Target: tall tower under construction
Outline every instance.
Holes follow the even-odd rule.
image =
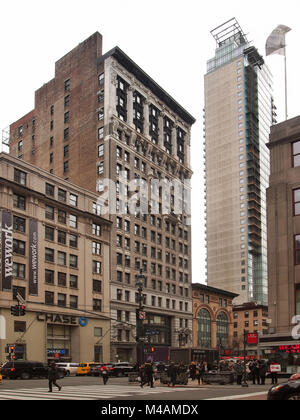
[[[266,146],[271,126],[275,121],[276,113],[272,93],[272,76],[257,48],[251,45],[236,19],[234,18],[211,31],[216,43],[215,56],[207,62],[207,73],[205,77],[205,147],[206,235],[207,257],[207,277],[208,285],[228,290],[238,294],[237,303],[252,301],[267,303],[267,249],[266,226],[266,190],[269,178],[269,154]]]

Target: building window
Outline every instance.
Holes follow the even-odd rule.
[[[217,345],[221,346],[223,348],[228,348],[228,342],[229,324],[228,319],[225,313],[224,312],[220,312],[217,318]]]
[[[45,304],[48,305],[54,305],[54,293],[52,292],[46,291],[45,294]]]
[[[96,255],[100,256],[101,254],[101,243],[95,242],[93,242],[93,254]]]
[[[100,225],[93,223],[93,235],[97,236],[101,236],[101,225]]]
[[[22,218],[15,216],[13,218],[13,229],[18,232],[25,233],[26,231],[26,220]]]
[[[72,295],[70,295],[70,308],[72,308],[77,309],[78,307],[78,296]]]
[[[13,196],[13,205],[14,207],[24,211],[26,210],[26,198],[24,196],[14,193]]]
[[[67,107],[70,105],[70,95],[66,95],[68,96],[65,96],[64,101],[64,106]]]
[[[127,122],[127,88],[128,86],[126,82],[118,76],[117,83],[117,104],[116,108],[118,117],[123,121]]]
[[[294,190],[293,191],[293,202],[294,212],[294,216],[300,215],[300,189],[296,189]]]
[[[99,158],[104,156],[104,145],[102,144],[98,146],[98,156]]]
[[[296,235],[294,241],[294,245],[295,265],[299,265],[300,263],[300,235]]]
[[[65,92],[69,92],[70,90],[70,79],[69,79],[65,81],[64,84],[64,90]]]
[[[101,262],[97,261],[93,261],[93,273],[96,274],[101,274]]]
[[[209,313],[206,309],[202,309],[199,311],[198,318],[198,347],[204,349],[210,349],[211,347],[211,317]]]
[[[66,266],[66,253],[59,251],[58,252],[58,258],[57,262],[59,264],[57,265]]]
[[[102,293],[102,282],[99,280],[93,279],[93,292],[100,293]]]
[[[58,298],[57,302],[58,306],[65,307],[66,307],[66,295],[64,294],[58,293]]]
[[[58,190],[58,201],[62,202],[66,202],[66,198],[67,194],[65,190],[59,189]]]
[[[296,141],[298,142],[292,143],[292,148],[293,162],[293,166],[294,168],[300,166],[300,141]]]
[[[54,285],[54,271],[50,270],[45,270],[45,283]]]
[[[58,272],[58,286],[66,287],[66,273],[64,273]]]
[[[72,228],[77,228],[77,216],[70,214],[69,219],[69,226]]]
[[[46,191],[45,189],[46,195],[47,195],[51,197],[54,197],[54,193],[55,189],[53,185],[46,183]]]
[[[69,246],[73,248],[77,248],[78,246],[78,236],[73,234],[70,234],[69,237]]]
[[[45,240],[50,241],[54,241],[54,228],[47,226],[45,226]]]
[[[296,315],[300,315],[300,284],[298,284],[297,283],[295,292],[296,308]]]
[[[72,194],[70,194],[69,203],[72,206],[77,207],[78,203],[78,197],[76,195]]]
[[[16,254],[25,256],[26,246],[25,242],[15,239],[13,241],[13,252]]]
[[[14,169],[14,181],[24,186],[26,186],[26,180],[27,174],[24,172],[17,169]]]
[[[98,121],[102,121],[104,118],[104,108],[101,108],[98,112]]]
[[[53,249],[45,248],[45,261],[48,262],[53,263],[54,261],[54,251]]]
[[[16,277],[21,279],[25,279],[26,266],[24,264],[14,263],[13,264],[13,277]]]
[[[99,86],[105,85],[104,84],[104,73],[100,73],[102,74],[99,74],[98,79]]]
[[[102,301],[99,299],[93,299],[93,311],[98,312],[102,312]]]
[[[50,220],[54,220],[54,207],[53,207],[46,205],[45,210],[45,218],[46,218]]]
[[[69,257],[69,264],[70,268],[78,268],[78,256],[74,255],[71,254]]]
[[[70,288],[76,288],[77,290],[78,286],[78,276],[74,275],[70,275]]]

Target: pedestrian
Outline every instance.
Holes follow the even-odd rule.
[[[143,385],[147,382],[145,382],[145,365],[143,364],[141,364],[139,368],[140,385],[143,389]]]
[[[58,379],[58,370],[54,362],[51,362],[48,368],[48,375],[49,387],[49,391],[47,392],[52,392],[52,386],[55,385],[58,389],[60,392],[62,388],[62,386],[58,384],[57,384],[56,380]]]
[[[266,374],[267,372],[267,367],[264,361],[262,361],[264,360],[260,361],[259,366],[259,373],[261,384],[261,385],[265,385]]]
[[[108,381],[109,377],[109,372],[106,366],[105,365],[101,367],[101,375],[103,380],[103,384],[106,385]]]
[[[168,376],[170,379],[170,381],[168,385],[169,386],[175,387],[177,378],[178,368],[175,364],[174,362],[171,362],[168,368],[167,372]]]
[[[141,387],[147,383],[152,388],[154,388],[154,384],[153,375],[154,374],[153,365],[150,359],[145,363],[144,368],[144,380],[145,381],[141,382]]]
[[[196,363],[193,361],[190,365],[189,367],[190,377],[192,380],[193,382],[196,378]]]
[[[237,381],[237,385],[241,385],[242,384],[242,380],[244,372],[244,370],[240,360],[238,360],[236,364],[234,366],[234,371],[236,375]]]
[[[276,361],[272,361],[270,365],[270,370],[272,382],[273,385],[277,385],[278,383],[278,367],[280,371],[280,366]]]
[[[205,367],[204,362],[201,362],[197,364],[196,369],[196,377],[198,381],[198,385],[200,385],[200,381],[203,386],[204,380]]]
[[[259,362],[257,361],[254,362],[253,372],[254,376],[253,377],[253,384],[255,385],[257,380],[257,384],[260,385],[260,381],[259,368]]]

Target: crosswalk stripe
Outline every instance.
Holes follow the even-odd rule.
[[[49,393],[47,388],[17,389],[16,390],[8,389],[0,390],[0,400],[10,399],[11,400],[58,400],[92,400],[113,399],[119,397],[127,397],[137,395],[146,395],[186,390],[186,388],[175,388],[158,387],[146,389],[142,389],[138,386],[131,386],[127,387],[115,385],[91,385],[89,386],[66,386],[60,391],[53,389],[53,393]]]

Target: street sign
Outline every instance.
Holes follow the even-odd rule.
[[[152,329],[148,329],[145,331],[145,335],[150,336],[158,335],[161,333],[159,332],[161,331]]]
[[[258,334],[256,333],[248,333],[247,336],[247,343],[248,345],[251,344],[255,345],[258,344]]]

